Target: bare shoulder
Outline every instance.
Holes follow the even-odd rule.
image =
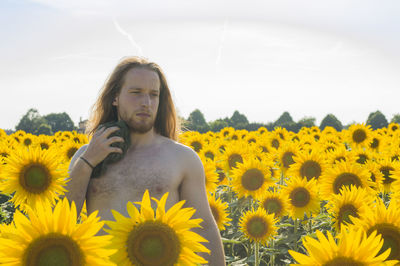
[[[81,154],[85,152],[88,146],[88,144],[85,144],[79,148],[75,153],[71,159],[69,166],[68,172],[69,171],[71,171],[73,166],[74,165],[76,160],[78,159]]]
[[[201,160],[199,156],[192,148],[175,141],[169,139],[168,144],[170,151],[174,154],[180,168],[183,172],[182,174],[185,176],[202,175],[202,173],[204,168]]]

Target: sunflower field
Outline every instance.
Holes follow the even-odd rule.
[[[255,131],[239,130],[225,128],[218,132],[201,133],[190,131],[180,134],[179,142],[192,148],[203,162],[206,186],[210,208],[220,231],[227,265],[398,265],[400,261],[400,124],[390,123],[388,127],[375,130],[364,124],[355,124],[339,132],[330,126],[321,131],[318,127],[302,128],[297,134],[278,127],[271,131],[262,127]],[[112,210],[114,221],[101,221],[96,211],[88,215],[85,206],[79,215],[74,204],[67,201],[65,197],[69,163],[77,150],[89,141],[88,136],[72,131],[57,132],[54,136],[37,136],[21,131],[8,135],[0,129],[0,265],[200,265],[208,263],[197,253],[210,252],[203,244],[207,240],[190,230],[201,225],[202,219],[192,219],[196,209],[183,207],[184,202],[180,201],[169,209],[165,208],[168,192],[160,199],[153,198],[146,190],[139,208],[129,201],[126,205],[128,217]],[[106,235],[97,234],[103,227]],[[157,208],[151,206],[151,201],[156,202]]]

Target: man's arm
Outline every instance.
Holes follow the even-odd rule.
[[[86,144],[79,149],[74,155],[71,160],[68,171],[69,175],[69,181],[66,186],[67,191],[65,195],[70,203],[74,200],[77,210],[77,214],[79,214],[83,206],[84,201],[86,198],[86,193],[88,184],[90,180],[90,177],[92,170],[89,165],[87,165],[84,161],[78,158],[86,151],[88,145]]]
[[[184,178],[183,179],[180,190],[180,200],[186,200],[185,207],[192,207],[196,209],[196,212],[192,218],[200,218],[204,220],[200,225],[204,228],[194,228],[193,231],[199,234],[209,241],[208,243],[203,243],[211,252],[211,254],[203,253],[198,254],[208,261],[210,266],[225,266],[225,260],[222,242],[218,228],[211,211],[207,197],[207,194],[205,186],[205,177],[204,168],[200,158],[193,150],[188,149],[183,160],[183,164],[185,168]]]

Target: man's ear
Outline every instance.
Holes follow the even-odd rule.
[[[113,102],[112,103],[113,106],[118,106],[117,98],[114,98]]]

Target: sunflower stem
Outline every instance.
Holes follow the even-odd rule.
[[[255,244],[255,248],[254,246],[255,252],[255,266],[259,266],[260,262],[259,253],[259,242],[256,241]]]
[[[271,256],[271,260],[270,261],[272,266],[275,265],[275,254],[274,252]],[[273,238],[271,241],[271,246],[274,251],[275,248],[275,242]]]
[[[294,237],[295,241],[294,246],[294,251],[296,251],[297,253],[298,249],[297,243],[298,241],[298,233],[299,219],[297,218],[295,218],[294,223],[294,233],[295,239]]]

